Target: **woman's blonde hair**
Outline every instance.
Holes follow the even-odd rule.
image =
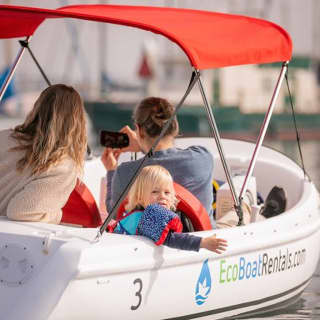
[[[77,91],[72,87],[61,84],[57,84],[48,87],[42,92],[36,101],[31,111],[27,116],[23,124],[16,126],[11,135],[20,144],[10,150],[20,150],[25,151],[24,155],[17,163],[17,171],[23,171],[26,167],[30,168],[33,174],[38,174],[44,172],[54,165],[58,163],[65,157],[69,157],[74,161],[80,172],[82,172],[87,144],[87,138],[85,112],[82,99]]]
[[[144,205],[148,192],[151,192],[154,186],[164,185],[168,186],[171,190],[172,196],[172,205],[171,210],[175,210],[176,205],[177,201],[173,184],[173,180],[171,174],[163,167],[159,165],[151,165],[143,168],[131,188],[128,194],[128,202],[125,208],[128,213],[138,207],[144,207]]]

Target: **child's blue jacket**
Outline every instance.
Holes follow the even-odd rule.
[[[147,206],[145,210],[136,210],[126,215],[120,220],[118,221],[113,230],[114,233],[133,235],[140,235],[145,236],[154,241],[157,246],[163,244],[173,248],[188,250],[198,251],[200,247],[201,238],[196,236],[181,233],[182,229],[182,224],[178,216],[173,212],[158,204],[154,204]]]

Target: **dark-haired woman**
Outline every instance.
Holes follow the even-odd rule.
[[[78,177],[82,175],[84,161],[87,144],[87,138],[85,112],[82,99],[74,88],[61,84],[57,84],[46,88],[39,96],[23,124],[19,125],[13,129],[0,130],[0,215],[6,215],[9,219],[23,221],[36,221],[59,224],[62,216],[62,210],[76,184]]]
[[[172,105],[166,100],[162,98],[150,97],[141,101],[136,108],[133,115],[133,119],[135,124],[135,132],[127,126],[120,131],[128,134],[130,143],[128,147],[120,150],[105,148],[101,159],[107,171],[107,198],[106,203],[109,212],[113,206],[115,201],[119,198],[127,183],[134,173],[141,159],[122,163],[118,166],[117,160],[121,152],[136,152],[141,151],[145,153],[149,151],[155,140],[159,136],[162,129],[167,120],[172,116],[174,109]],[[178,183],[187,189],[199,199],[209,214],[213,227],[215,227],[212,214],[212,204],[213,198],[212,189],[213,157],[207,149],[201,146],[192,146],[185,149],[175,148],[174,141],[180,129],[176,118],[171,124],[165,135],[158,144],[154,153],[153,157],[146,161],[146,165],[152,165],[157,164],[163,166],[170,172],[173,177],[174,181]]]

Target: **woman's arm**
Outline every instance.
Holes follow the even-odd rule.
[[[115,174],[115,171],[108,171],[107,174],[106,178],[107,182],[107,187],[106,204],[107,212],[110,213],[113,206],[114,200],[113,201],[114,197],[113,198],[114,192],[118,194],[117,190],[113,190],[112,186],[114,174]],[[117,185],[116,183],[115,186]]]
[[[110,213],[112,208],[114,204],[120,197],[126,184],[126,181],[122,181],[121,178],[123,176],[120,171],[121,170],[116,170],[114,171],[108,171],[107,174],[107,188],[106,207],[108,212]],[[124,178],[129,180],[129,176],[125,175]]]
[[[64,161],[64,162],[50,169],[46,172],[36,177],[33,177],[10,201],[7,208],[7,215],[9,219],[21,221],[34,221],[58,224],[60,223],[62,216],[62,210],[75,186],[77,179],[77,172],[75,167],[71,161]]]

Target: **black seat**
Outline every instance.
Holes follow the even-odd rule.
[[[182,232],[185,233],[190,232],[194,232],[195,230],[191,221],[187,215],[181,211],[176,211],[176,213],[179,217],[182,223],[183,227],[183,228]]]

